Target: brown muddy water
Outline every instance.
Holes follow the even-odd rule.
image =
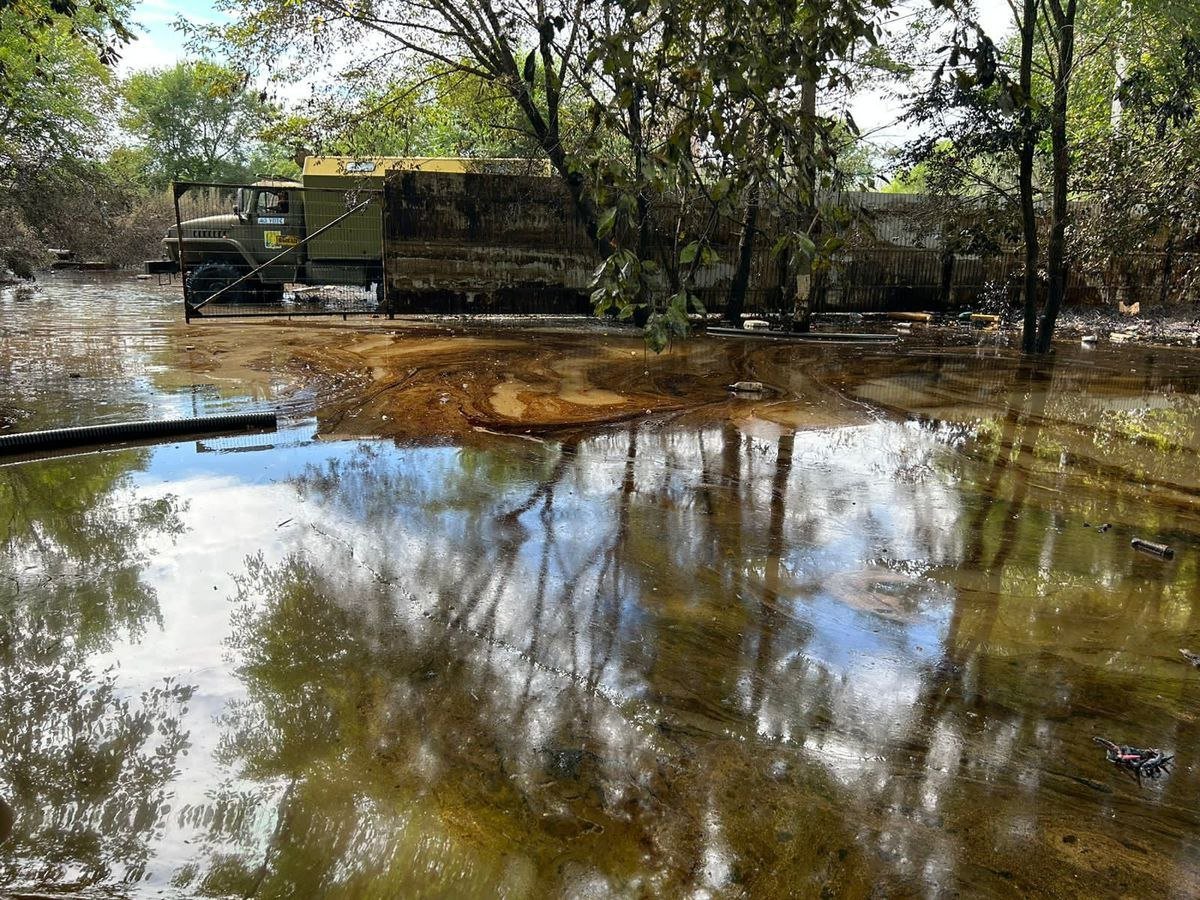
[[[177,297],[142,283],[55,280],[32,295],[0,292],[0,410],[17,429],[95,420],[283,405],[290,418],[278,433],[90,453],[0,466],[0,790],[16,819],[0,850],[0,891],[111,897],[1196,896],[1200,891],[1200,676],[1177,651],[1200,648],[1200,356],[1189,350],[1060,348],[1053,362],[1030,369],[1000,342],[940,349],[917,337],[891,347],[794,347],[700,340],[655,361],[624,335],[537,330],[431,336],[383,332],[385,323],[229,332],[181,329]],[[1140,784],[1105,762],[1093,735],[1176,754],[1170,774]],[[424,441],[383,421],[389,410],[429,424],[435,404],[450,424]],[[761,401],[730,401],[721,386],[733,376],[764,379],[776,392]],[[303,376],[321,339],[358,367]],[[1173,545],[1169,562],[1132,552],[1133,536]],[[422,387],[379,408],[397,372]],[[222,340],[243,350],[234,369],[212,363]]]

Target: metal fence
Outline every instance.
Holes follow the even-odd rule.
[[[268,179],[249,184],[178,182],[174,187],[176,225],[167,238],[168,250],[179,265],[182,276],[186,318],[375,314],[386,313],[382,256],[383,210],[380,191],[305,188],[284,179]]]
[[[389,178],[383,190],[308,188],[281,179],[234,186],[193,182],[176,184],[176,252],[183,271],[187,315],[204,317],[438,313],[589,313],[592,274],[599,260],[566,187],[558,179],[515,175],[402,172]],[[805,286],[813,312],[882,311],[998,307],[1020,301],[1022,262],[1017,237],[1008,233],[997,211],[918,195],[850,193],[829,197],[821,221],[821,238],[836,238],[837,250],[823,255]],[[1115,304],[1119,300],[1147,305],[1196,301],[1200,292],[1200,253],[1147,248],[1090,268],[1074,265],[1067,288],[1068,304]],[[800,272],[773,247],[783,227],[778,206],[763,202],[754,239],[743,313],[787,320],[793,313]],[[698,272],[694,290],[711,313],[724,312],[735,272],[743,210],[734,210],[704,227],[720,261]],[[673,227],[679,209],[651,209],[652,228],[642,250],[650,257],[669,261],[679,256],[671,236],[698,229]],[[963,236],[988,233],[988,242]]]
[[[385,184],[385,252],[390,302],[396,312],[511,313],[588,313],[593,272],[600,261],[569,193],[558,179],[481,174],[397,173]],[[943,253],[938,230],[921,203],[904,196],[870,194],[830,198],[826,236],[838,237],[844,248],[822,258],[811,279],[814,312],[934,309],[1008,297],[1019,282],[1011,276],[1019,261],[1010,252],[987,256]],[[650,226],[641,235],[617,234],[624,246],[638,246],[642,257],[658,261],[664,274],[679,257],[676,234],[705,234],[719,260],[697,271],[691,288],[710,313],[724,312],[736,272],[744,209],[732,209],[714,219],[703,203],[683,210],[667,202],[646,210]],[[773,248],[784,227],[778,207],[766,200],[760,207],[751,253],[743,314],[787,320],[795,311],[798,265]]]

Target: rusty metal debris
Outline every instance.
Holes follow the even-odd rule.
[[[1168,772],[1174,757],[1163,753],[1159,748],[1142,749],[1126,745],[1120,745],[1100,737],[1093,737],[1095,742],[1105,748],[1107,760],[1133,776],[1140,782],[1143,776],[1155,779]]]

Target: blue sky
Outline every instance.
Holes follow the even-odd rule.
[[[213,7],[211,0],[140,0],[134,8],[132,19],[136,24],[137,40],[125,47],[119,68],[122,74],[140,70],[171,65],[187,54],[183,45],[184,37],[172,27],[177,18],[182,17],[197,23],[210,23],[225,19]]]

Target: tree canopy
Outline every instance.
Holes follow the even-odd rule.
[[[1027,349],[1046,349],[1070,271],[1100,271],[1136,247],[1161,246],[1169,224],[1172,249],[1189,249],[1198,236],[1200,37],[1191,5],[1180,0],[1018,0],[1002,28],[971,0],[903,6],[895,0],[446,0],[390,0],[348,5],[330,0],[217,0],[220,24],[177,23],[203,58],[134,74],[118,85],[109,68],[131,33],[127,0],[8,0],[0,3],[0,91],[6,99],[0,133],[0,201],[11,208],[36,194],[44,209],[67,209],[53,198],[88,196],[98,213],[83,218],[110,226],[112,210],[131,209],[174,179],[239,180],[262,174],[292,174],[302,153],[542,158],[563,183],[604,265],[595,273],[595,309],[646,322],[655,348],[685,332],[700,307],[695,288],[721,266],[734,271],[725,315],[740,322],[754,242],[769,233],[779,265],[777,297],[794,299],[794,320],[803,327],[840,240],[822,197],[878,183],[879,152],[863,139],[850,111],[883,78],[903,97],[908,141],[897,155],[903,167],[888,189],[956,198],[968,194],[990,211],[990,233],[957,234],[947,252],[1022,247]],[[45,240],[64,231],[47,220],[28,225]],[[1080,201],[1107,212],[1079,214]]]
[[[139,142],[146,181],[153,186],[164,187],[172,180],[235,181],[249,178],[253,162],[262,159],[259,135],[270,125],[275,113],[261,92],[251,87],[246,75],[228,67],[205,61],[187,61],[168,68],[135,73],[122,86],[124,110],[119,123]]]

